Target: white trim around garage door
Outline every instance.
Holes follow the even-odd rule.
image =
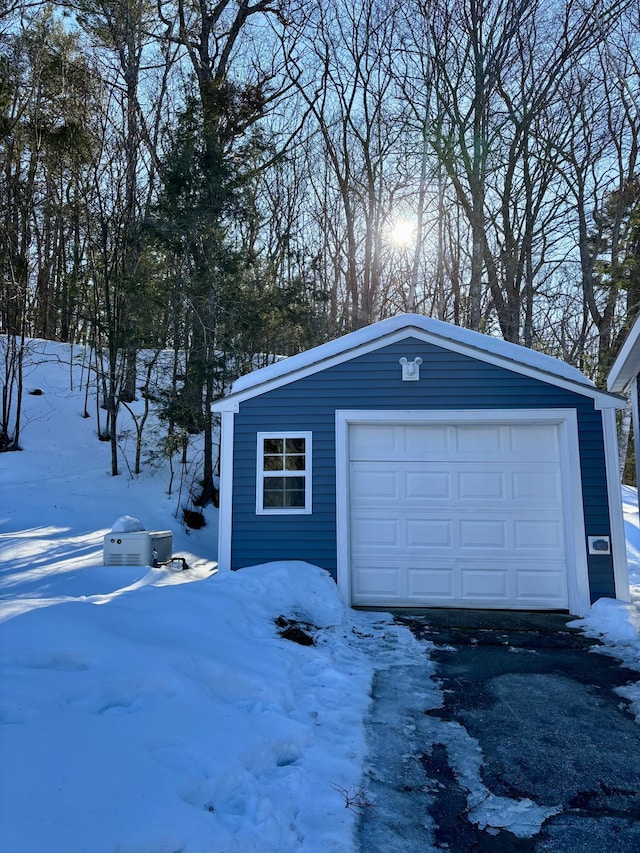
[[[409,410],[336,410],[336,492],[337,514],[337,571],[340,594],[347,605],[351,604],[349,467],[349,425],[354,424],[373,424],[386,423],[409,424],[423,423],[480,424],[498,423],[505,424],[547,424],[559,426],[561,446],[561,468],[567,568],[568,600],[570,612],[579,616],[585,616],[590,608],[590,601],[577,423],[576,411],[572,409],[527,409],[523,410],[445,410],[441,411]]]

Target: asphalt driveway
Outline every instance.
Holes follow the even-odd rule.
[[[480,611],[429,611],[419,614],[396,614],[425,645],[436,671],[402,663],[375,673],[373,710],[368,732],[370,751],[367,789],[377,806],[363,809],[358,838],[363,853],[447,850],[453,853],[534,851],[538,853],[637,853],[640,849],[640,728],[615,689],[640,679],[609,656],[593,652],[594,642],[566,626],[571,617],[559,614],[521,614]],[[421,707],[421,684],[435,677],[442,691],[442,707]],[[402,724],[388,725],[393,718]]]

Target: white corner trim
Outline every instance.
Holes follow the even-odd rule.
[[[350,524],[349,509],[350,505],[349,486],[349,460],[348,429],[349,421],[347,411],[336,410],[335,414],[336,472],[336,514],[337,574],[338,592],[346,607],[350,607],[352,598],[350,560],[350,540],[349,536]]]
[[[227,571],[231,569],[233,476],[234,472],[233,460],[234,442],[234,424],[235,416],[233,411],[223,410],[221,414],[220,480],[218,534],[218,571]]]
[[[630,602],[630,594],[625,532],[619,471],[619,458],[615,408],[602,409],[606,474],[611,532],[615,590],[616,598],[626,602]]]
[[[567,563],[568,604],[571,614],[583,617],[588,614],[591,604],[583,497],[577,414],[575,410],[566,410],[560,426],[561,456],[561,467],[563,486],[563,508]],[[575,566],[575,571],[571,571],[571,565]]]
[[[632,383],[630,392],[633,430],[635,456],[636,478],[636,483],[640,483],[640,418],[638,394],[638,381],[637,378]]]
[[[547,423],[560,425],[561,457],[561,472],[563,483],[563,509],[567,562],[568,607],[571,613],[577,616],[585,616],[590,608],[590,597],[581,472],[578,438],[577,414],[574,409],[526,409],[464,410],[336,410],[335,417],[336,440],[336,511],[337,573],[339,592],[345,604],[350,607],[352,597],[350,563],[349,476],[349,426],[353,423],[488,423]]]

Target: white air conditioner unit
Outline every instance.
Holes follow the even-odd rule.
[[[151,534],[145,531],[123,533],[117,532],[108,533],[104,536],[103,559],[103,565],[119,566],[146,566],[151,565],[153,548]]]

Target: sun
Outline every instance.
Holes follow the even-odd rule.
[[[404,248],[408,247],[415,241],[416,233],[415,223],[408,219],[402,218],[397,218],[391,226],[389,232],[389,242],[398,247]]]

